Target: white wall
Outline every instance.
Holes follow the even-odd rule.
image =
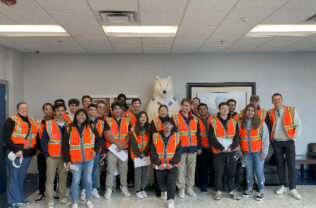
[[[8,81],[9,95],[9,115],[15,114],[16,112],[16,104],[19,102],[23,101],[24,97],[23,80],[22,61],[22,57],[21,53],[13,49],[9,49],[5,47],[0,46],[0,79]]]
[[[296,107],[301,116],[303,124],[303,129],[301,137],[297,144],[297,154],[305,154],[307,143],[316,142],[316,131],[313,123],[315,116],[314,105],[316,101],[316,85],[315,81],[316,75],[316,53],[275,53],[260,53],[256,54],[208,54],[186,55],[110,55],[84,54],[80,55],[68,54],[23,54],[23,65],[24,75],[23,80],[25,101],[29,103],[33,116],[41,117],[41,107],[44,102],[51,102],[59,97],[67,100],[72,97],[80,98],[85,94],[97,95],[106,94],[117,94],[121,92],[128,94],[136,94],[140,96],[145,106],[151,97],[153,92],[154,75],[166,76],[170,75],[174,78],[175,93],[178,100],[186,96],[186,82],[257,82],[257,93],[260,97],[263,108],[272,108],[271,95],[277,91],[283,94],[285,104]]]

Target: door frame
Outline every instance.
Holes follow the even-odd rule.
[[[9,81],[5,80],[0,79],[0,84],[5,85],[6,89],[5,88],[6,97],[5,95],[6,107],[6,117],[10,116],[9,115],[9,95],[8,82]]]

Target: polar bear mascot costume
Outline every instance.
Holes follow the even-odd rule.
[[[176,113],[180,110],[180,106],[176,99],[174,95],[172,82],[172,78],[173,77],[169,76],[166,78],[161,78],[158,76],[156,76],[155,79],[154,89],[154,93],[152,98],[149,102],[147,108],[147,112],[149,120],[150,121],[151,121],[159,116],[158,112],[159,106],[163,104],[168,106],[169,113],[169,117]]]

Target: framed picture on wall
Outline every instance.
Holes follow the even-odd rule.
[[[223,83],[187,83],[187,97],[191,99],[197,97],[200,99],[201,103],[206,103],[211,114],[214,114],[218,112],[218,106],[221,102],[225,102],[229,99],[235,99],[237,102],[236,108],[236,112],[241,111],[249,102],[251,95],[256,93],[256,82],[225,82]]]

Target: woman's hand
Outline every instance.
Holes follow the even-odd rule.
[[[95,157],[96,155],[95,151],[92,151],[91,154],[92,157]]]
[[[21,150],[19,151],[14,155],[17,157],[22,157],[23,159],[23,152]]]

